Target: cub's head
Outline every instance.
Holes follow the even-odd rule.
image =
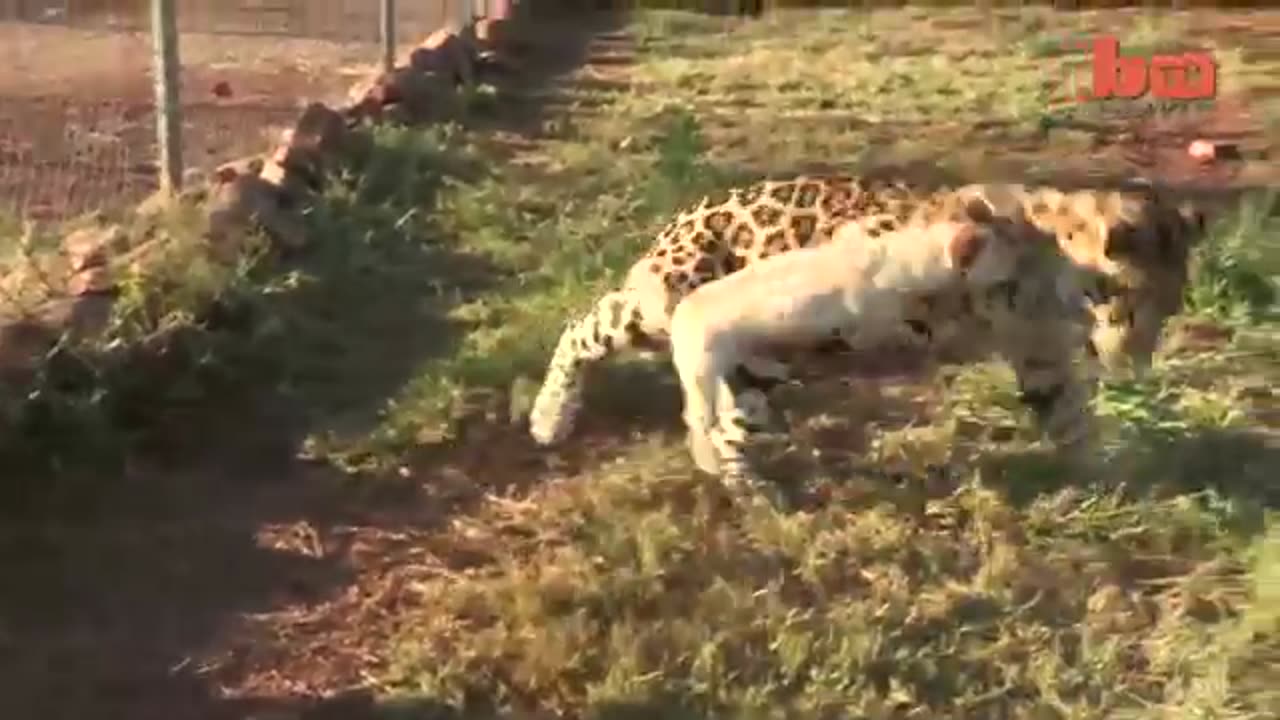
[[[1028,190],[1023,201],[1029,220],[1054,235],[1065,253],[1079,266],[1094,272],[1084,287],[1093,324],[1090,335],[1092,350],[1107,370],[1142,373],[1149,368],[1167,319],[1181,311],[1184,290],[1188,281],[1191,250],[1205,235],[1208,215],[1203,208],[1165,196],[1153,188],[1119,191],[1081,191],[1065,193],[1045,188]]]
[[[1019,262],[1019,247],[1009,236],[1001,233],[989,226],[973,222],[960,222],[948,221],[928,227],[927,233],[934,236],[932,240],[941,243],[950,268],[963,277],[965,283],[973,287],[989,287],[1008,281],[1016,275]]]
[[[952,267],[961,274],[970,287],[979,288],[1011,283],[1029,287],[1033,285],[1053,289],[1066,299],[1066,295],[1080,293],[1079,270],[1057,245],[1052,235],[1027,222],[1015,202],[1008,202],[993,193],[974,192],[969,188],[962,188],[958,194],[959,203],[949,215],[951,219],[935,226],[943,234],[939,239],[945,243]]]

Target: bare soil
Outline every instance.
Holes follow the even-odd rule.
[[[135,19],[108,27],[109,15],[81,20],[77,27],[0,21],[0,135],[0,210],[37,220],[57,220],[98,209],[120,209],[138,201],[156,188],[156,146],[151,39]],[[366,6],[331,30],[329,39],[304,37],[315,29],[263,24],[254,33],[246,23],[222,22],[222,32],[183,32],[180,39],[183,168],[206,171],[220,163],[268,150],[272,141],[308,100],[337,101],[358,79],[377,70],[380,49],[376,41],[376,15]],[[398,34],[407,48],[438,26],[436,12],[402,18]],[[188,19],[187,26],[218,27],[217,19]],[[213,93],[218,85],[231,89],[229,97]]]
[[[638,429],[673,429],[674,408],[663,404],[637,419],[635,406],[599,405],[576,450],[553,460],[535,450],[520,427],[482,424],[467,438],[406,465],[402,481],[371,489],[295,458],[294,418],[284,409],[255,406],[250,398],[221,417],[177,429],[189,437],[179,461],[130,467],[125,485],[82,512],[0,527],[0,567],[5,568],[0,600],[0,718],[159,720],[198,718],[391,718],[374,704],[368,682],[386,660],[367,649],[396,634],[401,611],[415,602],[414,581],[433,574],[465,573],[486,558],[484,546],[469,546],[458,516],[483,498],[513,494],[609,455]],[[23,42],[41,47],[43,78],[0,76],[0,202],[52,219],[111,201],[140,197],[150,188],[150,99],[143,50],[113,35],[13,24],[0,26],[0,60]],[[321,42],[192,40],[182,89],[189,118],[187,164],[199,166],[258,150],[270,128],[289,119],[299,99],[341,92],[377,52]],[[1233,99],[1191,124],[1140,123],[1102,139],[1119,163],[1143,167],[1148,175],[1215,184],[1275,182],[1262,160],[1205,169],[1185,159],[1187,138],[1208,136],[1264,145],[1242,99]],[[509,99],[493,122],[517,153],[538,147],[531,106]],[[582,69],[582,77],[626,74],[614,60],[629,42],[625,36],[603,31],[592,47],[610,49]],[[84,131],[113,137],[101,151],[78,149],[66,118],[88,114]],[[424,538],[452,522],[460,538],[448,547],[433,547]],[[561,47],[582,46],[588,27],[561,28]],[[93,49],[95,42],[129,47],[119,64]],[[231,99],[215,99],[208,90],[220,80],[233,88]],[[223,51],[238,59],[222,66],[212,58]],[[241,51],[251,46],[262,58],[245,62]],[[49,47],[62,48],[67,58],[47,59]],[[1237,21],[1254,34],[1259,26],[1249,19]],[[86,65],[103,68],[99,77],[84,72]],[[1049,140],[1035,155],[1052,156]]]

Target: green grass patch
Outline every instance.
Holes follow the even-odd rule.
[[[77,503],[91,486],[108,493],[126,458],[137,452],[183,453],[196,438],[172,432],[175,426],[197,436],[204,421],[251,407],[286,406],[302,427],[363,426],[376,421],[376,409],[367,405],[391,394],[425,355],[447,351],[460,329],[446,317],[453,305],[478,293],[491,281],[492,270],[478,257],[452,247],[435,222],[439,192],[449,178],[474,172],[473,162],[445,128],[429,131],[390,128],[373,131],[370,152],[305,210],[310,247],[299,257],[280,257],[262,237],[251,237],[233,263],[216,259],[205,242],[203,221],[197,208],[182,203],[125,229],[136,240],[151,243],[142,271],[122,271],[120,293],[106,331],[97,337],[59,344],[28,387],[8,388],[6,430],[0,437],[7,490],[26,497],[35,486],[58,502]]]
[[[1272,317],[1276,258],[1265,197],[1256,197],[1222,220],[1198,253],[1188,315],[1231,332],[1209,350],[1169,343],[1151,377],[1140,383],[1109,382],[1097,399],[1109,458],[1100,477],[1076,478],[1046,450],[1016,399],[1011,374],[1001,364],[966,365],[920,387],[885,383],[858,462],[840,472],[802,470],[788,479],[822,500],[791,514],[731,509],[715,484],[694,473],[681,443],[650,436],[609,466],[591,466],[522,497],[492,499],[428,542],[437,554],[478,553],[486,561],[420,582],[398,637],[378,651],[392,663],[378,685],[388,699],[450,707],[459,718],[542,712],[575,717],[1001,717],[1262,718],[1279,712],[1280,611],[1274,597],[1280,494],[1274,394],[1280,343]],[[454,189],[450,217],[456,240],[512,270],[502,289],[459,308],[474,328],[454,356],[423,367],[386,417],[396,442],[363,448],[368,458],[398,458],[447,398],[538,379],[561,324],[613,283],[676,207],[736,180],[762,156],[772,168],[838,154],[875,135],[862,128],[805,133],[789,123],[789,112],[838,107],[899,121],[944,122],[969,114],[1018,120],[1040,112],[1042,64],[1029,52],[977,36],[960,41],[867,32],[893,19],[808,24],[799,36],[787,36],[787,17],[750,24],[648,13],[637,22],[646,54],[632,74],[646,92],[612,92],[599,115],[581,119],[573,138],[546,141],[518,168]],[[808,405],[845,408],[827,383],[795,393]],[[833,413],[792,418],[797,439],[818,435]],[[922,416],[905,404],[931,387],[939,397]],[[911,50],[936,39],[950,66]],[[602,371],[593,378],[615,398],[628,391]]]
[[[1280,715],[1280,454],[1276,450],[1280,338],[1274,319],[1277,262],[1272,198],[1258,195],[1219,222],[1198,254],[1186,319],[1221,331],[1208,345],[1172,338],[1149,379],[1105,384],[1098,400],[1108,458],[1097,477],[1075,477],[1042,446],[1002,364],[971,364],[927,379],[852,390],[833,381],[793,392],[817,413],[793,413],[796,445],[862,428],[835,424],[836,410],[863,413],[866,447],[829,450],[858,460],[839,470],[806,467],[783,477],[817,497],[792,514],[730,507],[717,484],[695,474],[682,442],[651,434],[606,466],[586,459],[570,474],[536,470],[546,482],[523,495],[485,498],[422,535],[422,551],[440,560],[405,584],[391,637],[366,648],[386,664],[373,683],[381,698],[409,709],[419,700],[448,716],[900,718],[1265,718]],[[202,260],[188,216],[167,217],[152,233],[172,240],[172,255],[127,287],[108,338],[58,353],[20,409],[5,449],[52,472],[68,464],[66,436],[104,452],[145,442],[155,429],[244,400],[288,405],[300,424],[300,455],[373,482],[401,473],[433,481],[454,470],[482,492],[506,482],[483,463],[453,463],[478,448],[457,430],[468,422],[516,424],[564,323],[613,286],[677,208],[757,173],[822,160],[853,171],[865,161],[1006,151],[963,132],[934,136],[936,128],[987,122],[1034,125],[1044,113],[1052,61],[1028,39],[1049,26],[986,14],[967,32],[904,13],[826,12],[739,23],[681,13],[644,13],[632,25],[641,53],[626,86],[595,91],[594,110],[544,124],[558,132],[514,153],[490,153],[494,141],[456,128],[376,130],[370,154],[307,210],[314,247],[297,259],[251,253],[233,267]],[[602,402],[657,391],[615,367],[594,375]],[[494,444],[481,453],[523,452]]]

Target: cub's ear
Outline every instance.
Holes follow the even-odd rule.
[[[947,242],[948,253],[953,266],[962,271],[967,271],[974,263],[988,240],[986,235],[978,232],[978,228],[975,224],[966,223],[956,225],[949,229],[950,236]]]
[[[995,214],[995,209],[991,203],[984,197],[977,195],[973,195],[965,200],[964,209],[964,214],[967,219],[975,223],[990,223],[994,220]]]
[[[1023,204],[1027,193],[1025,186],[1019,184],[999,183],[983,183],[968,186],[960,192],[964,202],[963,214],[972,221],[983,224],[990,224],[996,221],[997,217],[1013,221],[1025,215]]]

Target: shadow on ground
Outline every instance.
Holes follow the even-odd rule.
[[[627,67],[635,61],[632,40],[622,32],[626,19],[624,14],[607,12],[588,12],[575,15],[529,11],[518,17],[520,41],[511,59],[497,66],[481,69],[480,79],[496,88],[496,94],[487,102],[479,102],[464,123],[471,130],[517,136],[524,141],[555,135],[559,129],[550,120],[563,118],[567,111],[580,109],[581,104],[590,100],[582,90],[615,90],[624,86],[621,81],[595,77],[575,78],[572,88],[564,82],[567,75],[586,66],[605,70]]]
[[[265,717],[276,717],[272,713],[299,720],[463,720],[465,715],[444,704],[429,700],[417,699],[398,701],[376,701],[366,693],[351,693],[320,702],[294,703],[248,700],[240,704],[238,717],[248,717],[255,714]],[[601,720],[648,720],[652,718],[663,718],[667,720],[702,720],[706,715],[685,707],[676,698],[669,701],[658,700],[627,702],[614,701],[602,703],[592,709],[592,716]],[[482,716],[499,720],[520,717],[517,713],[486,713]]]
[[[351,601],[358,556],[398,557],[376,543],[445,522],[451,511],[483,497],[488,488],[474,483],[449,496],[429,492],[428,482],[357,483],[334,470],[297,459],[298,443],[311,428],[338,423],[364,427],[424,360],[450,352],[465,326],[445,316],[454,301],[482,291],[495,280],[492,267],[440,244],[406,236],[401,227],[416,209],[430,208],[431,187],[369,189],[365,202],[332,203],[316,222],[326,238],[313,255],[285,264],[314,278],[262,297],[244,318],[236,307],[199,330],[236,338],[216,362],[200,355],[201,343],[176,343],[166,357],[138,356],[126,370],[144,379],[118,407],[128,420],[132,453],[81,471],[67,492],[57,492],[46,478],[10,483],[0,537],[5,590],[0,595],[0,717],[160,719],[278,717],[402,717],[403,708],[363,715],[360,703],[231,700],[226,693],[254,675],[248,694],[305,697],[360,682],[362,670],[337,648],[306,647],[314,672],[305,678],[272,674],[278,639],[241,632],[245,619],[261,613],[307,613],[312,606]],[[539,87],[588,60],[591,38],[620,22],[604,15],[556,23],[556,33],[537,36],[541,53],[523,65],[507,87]],[[487,122],[493,127],[526,127],[548,109],[527,97],[509,115],[501,102]],[[79,436],[40,437],[47,448],[74,448]],[[464,460],[475,444],[466,438],[442,453]],[[321,631],[301,617],[292,626],[300,635]],[[278,361],[263,357],[263,348],[280,352]]]

